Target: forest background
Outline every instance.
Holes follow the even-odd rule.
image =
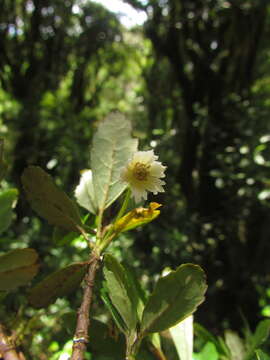
[[[80,240],[57,244],[52,239],[52,228],[32,212],[21,187],[21,174],[28,164],[38,165],[47,171],[68,194],[73,194],[82,170],[89,166],[89,145],[98,123],[111,112],[117,110],[125,114],[133,122],[133,134],[140,139],[141,149],[146,150],[153,148],[166,166],[166,192],[152,199],[163,204],[160,217],[143,229],[139,228],[114,243],[112,250],[119,259],[133,264],[139,277],[151,287],[151,282],[165,267],[174,268],[183,262],[193,262],[202,266],[206,272],[209,285],[205,301],[196,313],[196,321],[215,334],[221,334],[224,329],[229,328],[240,331],[245,319],[253,330],[259,320],[270,315],[269,208],[270,190],[270,42],[270,6],[266,0],[188,0],[125,0],[136,9],[145,12],[147,19],[143,25],[130,28],[123,26],[117,16],[101,5],[91,1],[67,0],[0,0],[0,135],[4,140],[4,155],[9,168],[2,185],[3,190],[16,186],[20,194],[11,227],[0,236],[0,253],[17,248],[31,247],[37,250],[42,263],[42,276],[67,263],[80,260],[80,255],[87,251]],[[37,334],[31,341],[35,358],[46,359],[37,355],[41,348],[54,350],[62,347],[68,337],[57,321],[69,310],[79,306],[79,293],[59,300],[38,318]],[[5,298],[0,314],[16,313],[25,289],[21,289]]]

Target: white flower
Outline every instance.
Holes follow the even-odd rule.
[[[90,170],[83,170],[82,173],[79,185],[76,187],[75,192],[75,196],[79,205],[90,211],[90,212],[94,214],[97,212],[94,191],[92,175],[92,171]]]
[[[165,192],[162,186],[166,183],[159,179],[165,177],[164,170],[165,172],[166,167],[161,164],[161,162],[156,161],[159,156],[155,156],[153,150],[149,151],[142,151],[136,152],[126,166],[122,171],[121,176],[122,181],[126,182],[129,186],[137,204],[142,198],[146,200],[147,198],[147,191],[153,192],[155,195],[159,192]]]

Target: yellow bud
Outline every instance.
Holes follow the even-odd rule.
[[[118,233],[130,230],[137,227],[145,224],[150,222],[156,218],[160,213],[160,210],[156,210],[162,205],[155,202],[151,202],[148,208],[139,207],[129,212],[115,223],[113,228],[114,232]]]

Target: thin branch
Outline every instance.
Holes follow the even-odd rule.
[[[83,360],[87,345],[89,341],[88,329],[90,322],[90,309],[92,301],[93,294],[93,290],[95,279],[96,273],[99,266],[100,259],[100,255],[93,251],[90,258],[89,263],[89,268],[85,278],[85,285],[82,302],[78,312],[77,322],[75,334],[73,340],[73,346],[72,351],[71,360]]]
[[[0,324],[0,357],[4,359],[5,360],[20,360],[23,358],[17,353],[14,342],[11,337],[8,336],[5,331],[4,327]]]
[[[161,349],[156,348],[152,343],[152,345],[150,349],[152,353],[153,353],[157,360],[167,360],[167,359]]]

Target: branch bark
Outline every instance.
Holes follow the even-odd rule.
[[[5,360],[20,360],[23,358],[17,353],[14,342],[11,337],[9,337],[6,333],[5,329],[4,329],[3,325],[0,324],[0,357],[4,359]]]
[[[161,349],[159,349],[152,345],[151,347],[151,351],[156,358],[158,360],[167,360],[167,359]]]
[[[85,278],[85,285],[82,302],[78,312],[77,322],[75,334],[73,340],[73,346],[72,351],[71,360],[83,360],[87,345],[89,341],[88,329],[90,324],[90,318],[89,320],[90,311],[93,295],[93,290],[95,279],[96,273],[99,266],[100,259],[100,255],[93,251],[89,263],[89,268]]]

